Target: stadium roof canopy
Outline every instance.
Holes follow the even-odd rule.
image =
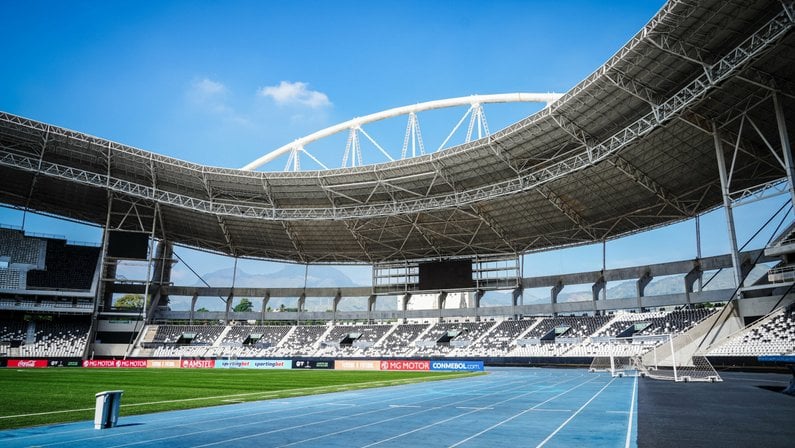
[[[0,112],[0,202],[117,228],[151,231],[168,241],[239,256],[309,262],[377,262],[519,253],[607,240],[695,216],[723,204],[716,153],[716,141],[722,144],[731,173],[733,199],[785,182],[786,172],[778,158],[780,143],[775,110],[788,119],[795,112],[793,3],[774,0],[670,2],[612,58],[550,106],[486,138],[428,155],[377,165],[321,171],[268,173],[202,166]],[[790,135],[795,124],[788,120]]]

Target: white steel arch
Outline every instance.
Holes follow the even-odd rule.
[[[271,161],[283,155],[290,153],[288,164],[295,168],[299,166],[296,161],[299,152],[305,153],[322,166],[326,167],[310,154],[304,150],[305,146],[311,143],[344,131],[351,133],[344,160],[348,159],[349,150],[354,161],[358,150],[358,138],[355,133],[360,132],[391,160],[390,155],[360,127],[366,124],[404,115],[409,115],[409,123],[406,135],[415,136],[419,134],[416,113],[431,110],[464,106],[470,106],[470,108],[448,137],[437,150],[442,149],[467,116],[471,114],[467,138],[471,138],[473,125],[478,122],[477,134],[482,137],[481,131],[485,124],[485,119],[481,105],[491,103],[505,103],[528,102],[546,103],[547,106],[564,95],[557,93],[510,93],[508,94],[476,95],[438,100],[394,108],[357,118],[326,128],[296,140],[264,155],[241,168],[243,170],[254,170]],[[407,140],[401,155],[405,157]],[[420,137],[419,146],[423,146]],[[418,155],[412,150],[413,155]]]

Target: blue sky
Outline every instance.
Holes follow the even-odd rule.
[[[257,1],[91,2],[4,2],[0,57],[0,110],[107,138],[144,149],[208,165],[238,167],[290,141],[339,122],[394,107],[450,97],[513,92],[565,92],[603,63],[651,18],[663,1],[366,1],[266,2]],[[608,267],[695,257],[695,224],[689,222],[608,244]],[[601,245],[528,257],[525,274],[601,269]],[[737,210],[739,239],[744,242],[784,199],[780,197]],[[98,231],[28,216],[24,226],[30,231],[64,235],[74,240],[98,240]],[[723,213],[704,216],[704,255],[728,252]],[[536,110],[537,106],[520,105],[486,108],[492,131]],[[429,117],[422,130],[427,142],[449,131],[462,110],[446,126],[439,124],[449,117]],[[321,160],[339,164],[339,139],[311,149]],[[182,250],[201,273],[219,266],[219,262]],[[22,214],[0,207],[0,223],[21,226]],[[266,169],[282,170],[284,158]],[[357,273],[357,281],[369,281],[368,274]],[[272,266],[246,267],[246,269],[275,270]],[[404,120],[393,126],[405,129]]]

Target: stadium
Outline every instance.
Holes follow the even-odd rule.
[[[0,111],[0,202],[6,208],[100,228],[99,244],[78,243],[8,223],[0,224],[0,363],[6,403],[41,402],[7,406],[0,417],[0,439],[5,447],[66,444],[204,446],[230,444],[349,446],[493,446],[504,442],[527,446],[789,446],[793,437],[795,353],[795,221],[795,170],[791,145],[795,107],[795,5],[791,1],[669,1],[606,62],[564,93],[472,95],[389,109],[326,128],[263,155],[242,168],[224,168],[187,161],[11,113]],[[608,268],[605,245],[684,223],[696,225],[696,258]],[[602,248],[602,269],[541,275],[525,272],[525,256],[587,246]],[[234,269],[227,285],[188,281],[172,272],[188,263],[178,255],[184,248],[234,259]],[[470,106],[438,151],[425,152],[417,117],[435,109]],[[285,262],[302,272],[291,285],[237,279],[237,264],[250,260]],[[98,432],[90,422],[94,395],[102,389],[125,389],[119,426]],[[328,265],[368,266],[370,285],[310,284],[308,269]],[[735,215],[740,207],[763,201],[775,202],[753,235],[771,235],[755,247],[737,238]],[[483,104],[540,102],[540,109],[490,133]],[[385,119],[407,119],[401,157],[388,155],[366,129]],[[339,133],[348,136],[341,168],[329,168],[308,151],[309,145]],[[700,226],[706,215],[721,217],[731,251],[702,257],[700,235],[724,231]],[[362,164],[361,145],[369,141],[385,154],[382,163]],[[469,126],[464,143],[445,145],[468,118]],[[279,156],[288,160],[285,172],[260,169]],[[207,388],[194,396],[169,395],[189,384]],[[63,387],[86,396],[63,395],[59,404],[47,398]],[[302,170],[299,156],[322,166]],[[655,288],[664,279],[673,289]]]

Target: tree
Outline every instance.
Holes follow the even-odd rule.
[[[247,298],[242,298],[240,302],[236,305],[234,306],[233,311],[236,312],[249,312],[253,310],[253,305],[251,301]]]
[[[205,307],[202,307],[198,309],[195,311],[198,313],[206,313],[210,311]]]
[[[143,307],[144,303],[144,296],[139,294],[125,294],[125,295],[116,300],[114,306],[118,308],[139,309]]]

